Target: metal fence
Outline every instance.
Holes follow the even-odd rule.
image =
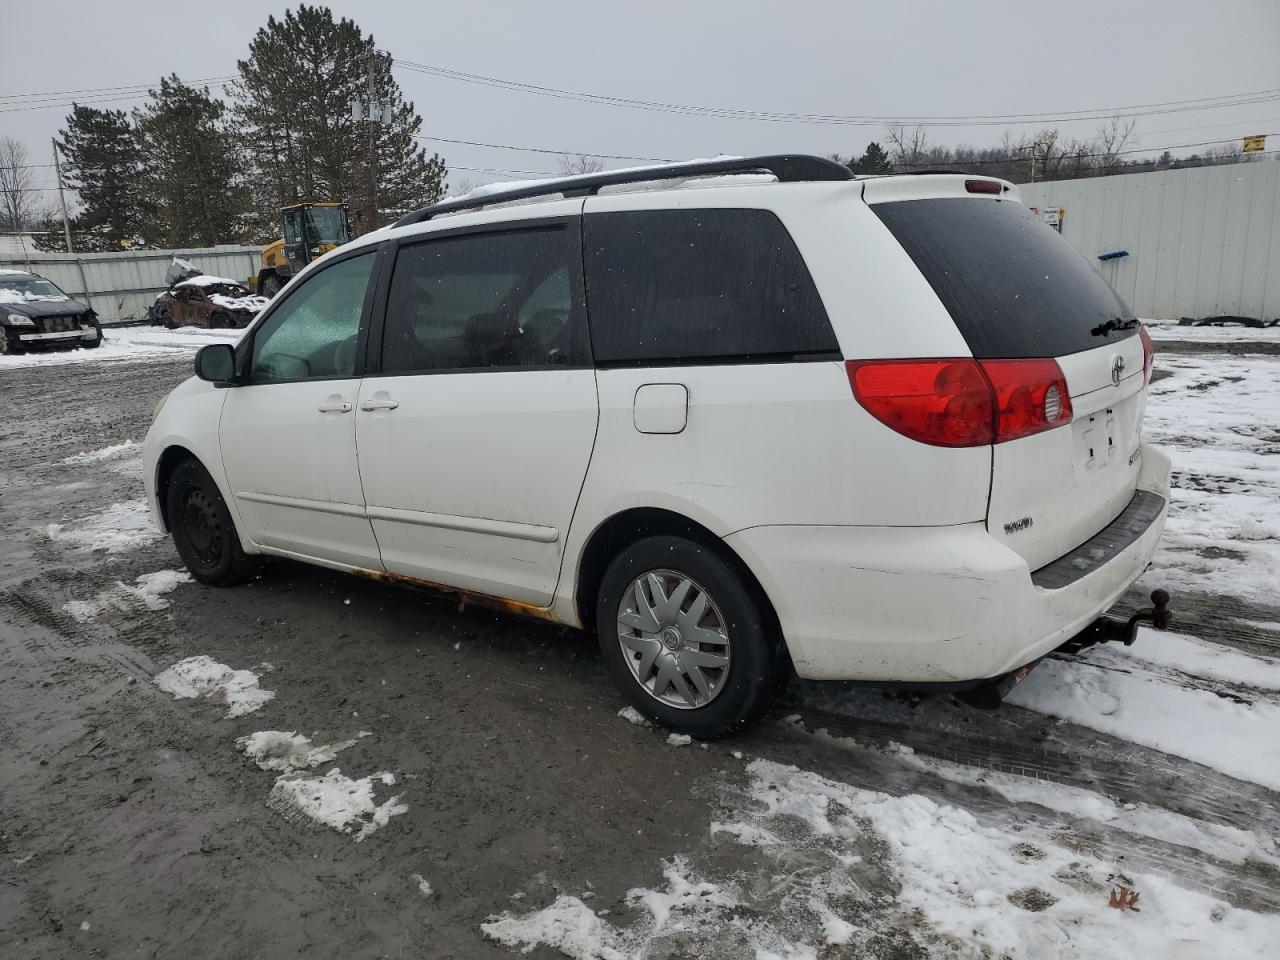
[[[1044,211],[1063,207],[1062,236],[1087,257],[1139,316],[1158,319],[1238,316],[1269,320],[1280,318],[1280,161],[1269,158],[1248,163],[1021,185],[1023,202]]]
[[[88,302],[105,324],[145,319],[148,307],[166,287],[165,274],[174,256],[189,260],[205,273],[252,283],[258,272],[260,248],[248,246],[219,246],[180,250],[155,250],[76,254],[34,252],[22,254],[0,254],[0,268],[28,270],[47,277],[75,298]]]

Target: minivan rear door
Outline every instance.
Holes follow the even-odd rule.
[[[905,199],[900,186],[879,203],[872,181],[866,195],[877,215],[911,257],[950,314],[976,359],[1053,358],[1066,380],[1073,416],[1070,424],[994,445],[988,524],[989,532],[1022,556],[1032,571],[1077,547],[1117,517],[1134,495],[1140,464],[1140,437],[1146,384],[1145,353],[1137,321],[1106,282],[1055,230],[1035,219],[1006,184],[996,193],[972,193],[972,185],[1001,183],[949,177],[921,177],[919,198]]]

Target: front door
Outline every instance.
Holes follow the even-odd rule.
[[[381,569],[376,541],[366,515],[355,449],[355,408],[359,392],[357,357],[376,250],[335,262],[285,290],[284,298],[253,333],[245,382],[229,389],[219,427],[219,440],[230,489],[250,540],[279,552],[348,566]]]
[[[363,380],[356,415],[357,446],[367,508],[387,571],[541,606],[550,603],[560,570],[566,536],[591,454],[598,410],[594,373],[589,363],[577,216],[525,228],[515,227],[404,244],[399,248],[388,292],[380,372]]]

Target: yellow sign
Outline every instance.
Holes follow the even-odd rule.
[[[1247,136],[1243,138],[1243,152],[1260,152],[1265,150],[1265,135],[1256,135],[1254,136]]]

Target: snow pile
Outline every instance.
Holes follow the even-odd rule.
[[[352,739],[318,745],[313,745],[311,740],[294,732],[270,731],[260,731],[237,739],[236,746],[256,763],[260,769],[287,773],[314,768],[335,760],[339,752],[354,745],[359,741]]]
[[[275,692],[259,689],[259,676],[248,670],[235,670],[204,655],[186,658],[160,674],[153,681],[160,690],[172,694],[175,699],[193,699],[201,697],[212,702],[226,703],[228,707],[227,718],[234,718],[255,712],[275,697]]]
[[[1143,631],[1134,647],[1095,646],[1072,659],[1043,661],[1007,698],[1016,705],[1073,722],[1209,766],[1231,776],[1280,791],[1280,661],[1258,657],[1173,634]]]
[[[163,538],[164,534],[154,524],[144,499],[139,499],[111,505],[101,513],[74,521],[68,525],[56,523],[46,526],[46,535],[54,542],[68,544],[78,549],[94,551],[102,550],[112,554],[124,553]]]
[[[667,744],[674,747],[681,747],[690,745],[692,741],[692,736],[685,734],[669,733],[666,739]]]
[[[65,465],[71,465],[98,462],[117,459],[127,455],[131,455],[140,451],[140,444],[131,439],[127,439],[123,442],[95,450],[76,454],[62,459],[59,463]]]
[[[410,876],[410,880],[416,884],[420,893],[424,896],[430,898],[433,894],[433,889],[429,881],[420,874],[415,873]]]
[[[1235,342],[1280,342],[1280,326],[1254,327],[1243,325],[1183,325],[1174,320],[1142,320],[1156,344],[1167,342],[1228,343]]]
[[[629,705],[619,710],[617,715],[623,719],[633,724],[646,727],[650,725],[649,721],[633,706]]]
[[[337,767],[322,776],[282,776],[277,779],[268,798],[268,805],[290,819],[302,817],[344,833],[355,833],[354,841],[361,842],[396,815],[407,813],[408,805],[401,804],[399,795],[393,796],[379,805],[374,798],[374,778],[386,785],[395,785],[394,775],[384,772],[356,780],[343,775]]]
[[[618,929],[593,911],[580,898],[561,894],[550,906],[520,916],[509,912],[494,916],[480,926],[483,933],[491,939],[526,953],[543,944],[577,960],[626,960],[647,955],[650,944],[675,938],[720,938],[730,924],[739,923],[732,913],[738,899],[722,886],[693,878],[685,860],[679,856],[664,864],[663,874],[668,884],[664,890],[636,888],[628,892],[625,902],[642,916],[626,930]]]
[[[62,609],[75,620],[82,623],[91,621],[105,612],[114,610],[124,613],[131,613],[139,610],[158,611],[168,608],[171,602],[162,595],[172,592],[181,584],[193,582],[191,576],[184,571],[166,570],[139,576],[132,585],[118,581],[89,600],[68,601]]]

